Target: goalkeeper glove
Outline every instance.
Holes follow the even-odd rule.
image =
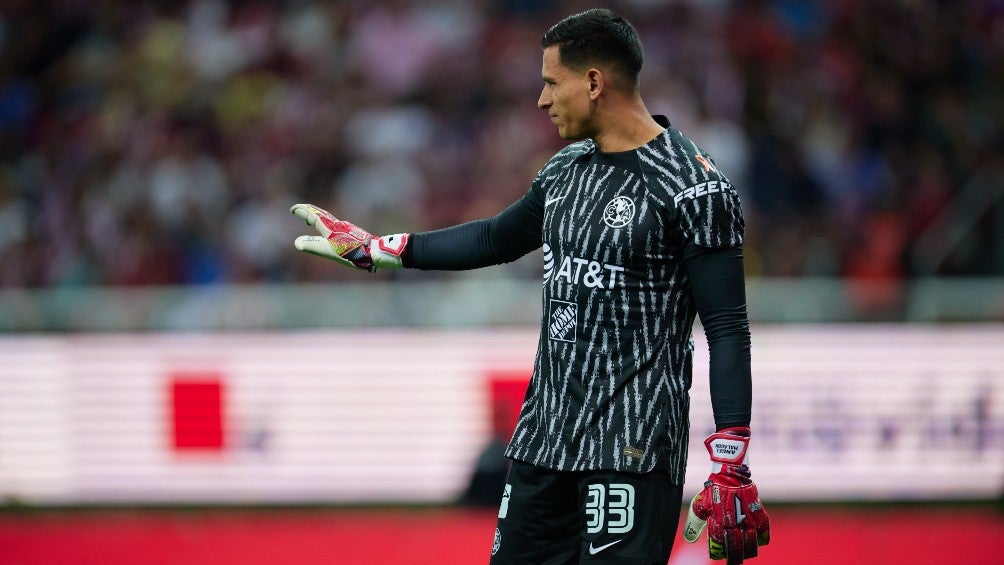
[[[334,260],[348,266],[372,272],[380,268],[402,268],[402,255],[408,241],[409,234],[397,234],[380,237],[375,237],[365,230],[347,221],[339,220],[327,211],[309,204],[295,204],[289,211],[319,231],[319,236],[304,235],[297,238],[294,243],[298,250]]]
[[[695,542],[707,525],[708,532],[709,556],[714,560],[726,559],[728,564],[742,563],[743,559],[758,556],[758,546],[768,544],[770,539],[768,516],[760,500],[757,488],[750,478],[747,456],[750,433],[749,427],[732,427],[720,431],[708,437],[705,442],[713,464],[712,472],[704,485],[704,489],[691,500],[683,535],[687,542]]]

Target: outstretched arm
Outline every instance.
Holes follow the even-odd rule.
[[[348,266],[371,271],[381,268],[414,268],[428,270],[466,270],[510,262],[540,247],[543,206],[536,189],[532,189],[519,200],[495,216],[433,231],[377,237],[349,222],[338,219],[328,212],[310,204],[295,204],[290,211],[316,229],[320,235],[302,236],[295,241],[297,249],[337,261]]]
[[[478,220],[439,230],[412,234],[402,259],[405,267],[429,270],[462,270],[479,268],[513,261],[542,246],[541,231],[543,208],[534,195],[534,190],[530,192],[494,217]]]

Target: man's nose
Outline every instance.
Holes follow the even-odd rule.
[[[546,95],[546,89],[542,89],[542,90],[537,102],[538,109],[546,109],[550,107],[552,102]]]

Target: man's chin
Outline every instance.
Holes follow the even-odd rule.
[[[564,140],[569,141],[581,141],[587,137],[579,132],[570,131],[559,128],[558,131],[559,136]]]

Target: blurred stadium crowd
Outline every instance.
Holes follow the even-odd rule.
[[[72,285],[136,285],[321,281],[348,275],[319,261],[298,261],[290,241],[304,229],[286,210],[293,202],[312,201],[377,233],[431,229],[495,213],[523,193],[540,165],[563,143],[535,104],[541,83],[539,36],[558,18],[594,5],[578,1],[544,0],[136,1],[16,0],[0,6],[0,288]],[[922,273],[915,259],[924,241],[938,241],[938,220],[987,170],[1000,171],[1004,117],[1004,2],[1000,1],[627,0],[607,3],[636,23],[647,49],[641,89],[651,111],[664,114],[715,156],[719,166],[740,187],[747,216],[747,259],[751,277],[838,276],[883,281],[920,275],[1004,275],[1004,266],[978,252],[991,242],[1001,245],[1004,212],[974,221],[968,252],[957,252]],[[534,265],[516,265],[516,276],[539,277]]]

